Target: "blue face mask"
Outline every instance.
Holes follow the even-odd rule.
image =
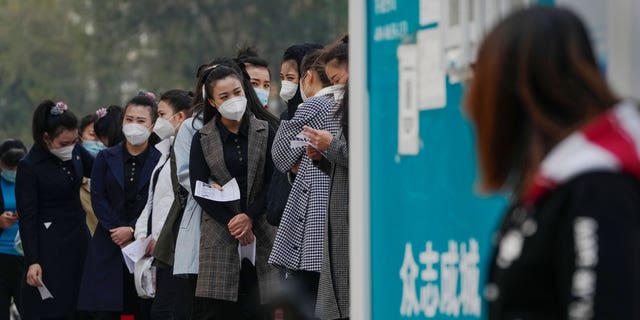
[[[106,149],[106,147],[102,142],[98,141],[86,141],[81,145],[95,158],[100,151]]]
[[[263,89],[258,88],[254,88],[254,90],[263,106],[265,106],[268,104],[269,96],[269,92]]]
[[[5,180],[8,182],[13,183],[15,183],[16,179],[16,171],[14,170],[3,170],[0,172],[0,176]]]

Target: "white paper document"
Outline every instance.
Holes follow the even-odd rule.
[[[398,155],[418,155],[420,147],[419,124],[419,111],[418,102],[419,92],[417,63],[418,59],[418,46],[415,44],[403,44],[397,47],[398,67],[399,72],[398,80]]]
[[[243,259],[249,259],[251,263],[255,266],[256,252],[256,245],[257,241],[254,236],[254,240],[251,244],[244,246],[238,244],[238,249],[239,257],[241,264]]]
[[[233,178],[222,187],[222,192],[213,187],[208,183],[200,181],[196,181],[195,193],[193,195],[210,200],[220,202],[228,202],[238,200],[241,198],[240,190],[237,182],[235,178]]]
[[[418,68],[417,72],[418,86],[418,105],[420,110],[436,109],[445,107],[447,94],[446,89],[446,74],[444,69],[442,37],[440,27],[417,31],[418,58]]]
[[[51,298],[54,298],[50,291],[47,288],[44,284],[41,278],[38,278],[39,283],[40,281],[41,286],[37,288],[41,296],[41,299],[44,300]]]
[[[313,146],[309,141],[299,140],[292,140],[290,144],[291,149],[309,146]]]
[[[130,259],[123,251],[122,253],[125,264],[130,273],[133,274],[135,269],[135,262]]]
[[[135,263],[145,256],[146,250],[153,237],[150,236],[143,239],[136,240],[122,249],[122,253],[124,258],[125,263],[129,269],[130,273],[133,273],[135,268],[134,267]]]

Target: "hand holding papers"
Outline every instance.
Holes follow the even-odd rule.
[[[316,149],[321,152],[328,150],[330,144],[333,139],[333,135],[329,132],[325,130],[317,130],[308,126],[304,126],[304,130],[301,134],[308,138],[311,146],[312,146]]]
[[[137,262],[145,256],[146,250],[153,237],[149,235],[149,237],[143,239],[139,239],[133,242],[121,250],[124,258],[125,263],[127,266],[130,273],[133,273],[135,268],[134,267],[135,263]]]
[[[203,198],[214,201],[223,202],[235,201],[240,199],[240,190],[237,182],[235,178],[233,178],[223,186],[222,185],[222,190],[218,190],[209,184],[201,181],[196,181],[195,194],[193,195]]]

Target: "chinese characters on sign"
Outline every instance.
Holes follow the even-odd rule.
[[[424,251],[418,254],[419,265],[414,257],[412,243],[406,243],[405,248],[404,259],[399,274],[403,284],[402,300],[400,308],[401,316],[410,317],[423,315],[428,318],[432,318],[439,314],[452,317],[467,316],[481,317],[481,299],[479,293],[480,270],[478,266],[480,259],[478,242],[471,237],[467,243],[449,240],[446,252],[434,251],[432,241],[426,241]]]

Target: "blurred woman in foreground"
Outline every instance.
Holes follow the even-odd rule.
[[[514,201],[497,233],[495,250],[485,294],[489,302],[489,319],[638,319],[640,315],[637,299],[640,294],[640,174],[640,113],[634,103],[621,101],[612,93],[599,69],[584,25],[576,15],[565,9],[549,7],[533,7],[513,14],[497,25],[486,37],[480,47],[471,85],[466,101],[467,110],[476,127],[482,186],[487,191],[508,191]]]

